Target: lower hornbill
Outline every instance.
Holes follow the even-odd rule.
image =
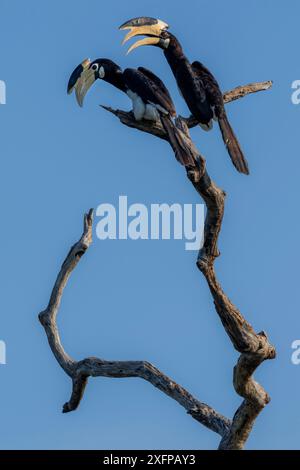
[[[164,83],[151,71],[143,67],[136,69],[128,68],[123,71],[119,66],[112,61],[108,59],[101,58],[93,61],[86,59],[76,67],[70,77],[67,89],[69,95],[75,89],[76,98],[78,103],[82,108],[85,95],[94,82],[99,78],[109,83],[128,95],[132,102],[134,119],[138,121],[144,119],[152,121],[160,120],[167,134],[178,161],[185,166],[195,166],[195,161],[193,156],[187,147],[183,133],[177,128],[172,119],[176,116],[176,111],[171,97]]]
[[[232,161],[238,171],[245,174],[249,174],[248,164],[244,156],[239,143],[229,122],[225,110],[222,93],[216,80],[210,71],[201,63],[197,61],[190,63],[185,55],[181,46],[177,38],[168,31],[168,24],[158,19],[147,17],[139,17],[128,21],[121,25],[119,29],[124,30],[130,30],[125,37],[123,43],[136,36],[142,35],[147,37],[136,42],[129,48],[128,53],[132,50],[140,46],[147,45],[152,45],[161,48],[171,68],[180,91],[191,113],[203,129],[210,130],[213,125],[213,120],[218,121],[224,142],[227,148]]]

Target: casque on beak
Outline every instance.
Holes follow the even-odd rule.
[[[96,79],[95,75],[95,71],[90,68],[91,63],[91,59],[86,59],[79,65],[78,65],[71,75],[68,85],[68,94],[71,94],[74,89],[75,91],[76,99],[80,107],[84,106],[83,105],[84,98],[86,94]]]
[[[160,41],[160,35],[162,31],[168,29],[169,25],[161,20],[149,17],[139,17],[130,20],[126,22],[119,27],[120,30],[130,30],[126,35],[122,43],[122,45],[126,42],[133,37],[143,35],[148,36],[148,37],[138,41],[131,46],[127,52],[127,54],[137,47],[144,45],[157,45]]]

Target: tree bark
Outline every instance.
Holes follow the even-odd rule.
[[[265,360],[275,358],[275,349],[269,342],[265,332],[256,333],[250,325],[224,292],[216,276],[214,261],[219,256],[218,239],[222,224],[225,204],[225,192],[213,182],[207,172],[205,159],[197,150],[190,138],[189,129],[198,123],[191,117],[186,119],[178,117],[176,123],[189,145],[189,149],[195,156],[195,166],[186,169],[188,178],[204,201],[207,209],[204,233],[204,243],[198,254],[197,265],[206,280],[214,302],[215,308],[224,328],[234,347],[241,354],[233,371],[233,385],[236,391],[243,399],[232,420],[228,419],[208,405],[196,399],[186,390],[147,361],[109,361],[93,357],[75,361],[65,352],[60,340],[56,319],[64,288],[71,273],[92,242],[92,234],[93,210],[84,216],[84,229],[80,240],[72,246],[63,264],[55,282],[47,308],[39,314],[39,319],[45,330],[51,350],[61,367],[72,380],[73,385],[71,398],[63,407],[63,412],[70,412],[77,408],[82,398],[89,377],[101,376],[118,378],[137,377],[144,379],[176,401],[196,420],[221,436],[219,449],[243,449],[248,438],[256,418],[270,399],[263,387],[254,380],[253,374],[258,366]],[[132,113],[105,107],[103,108],[117,116],[123,124],[151,134],[168,141],[168,137],[160,123],[152,123],[148,121],[135,121]],[[269,89],[273,85],[270,81],[241,86],[224,94],[224,101],[228,103],[252,93]]]

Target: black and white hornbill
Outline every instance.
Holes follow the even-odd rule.
[[[122,30],[130,30],[124,38],[123,44],[133,37],[142,35],[147,37],[136,42],[129,48],[128,53],[139,46],[148,45],[153,45],[162,49],[175,77],[179,89],[191,113],[198,121],[201,127],[206,130],[210,130],[213,125],[213,120],[218,121],[224,142],[227,148],[232,161],[238,171],[245,174],[249,174],[248,164],[244,156],[239,143],[229,122],[226,113],[223,100],[223,96],[217,81],[208,69],[204,65],[197,61],[190,63],[185,55],[181,46],[177,38],[168,31],[168,24],[158,19],[147,17],[139,17],[128,21],[119,27]]]
[[[93,61],[86,59],[76,67],[69,79],[67,90],[70,95],[74,89],[78,103],[82,108],[85,95],[94,82],[99,78],[109,83],[128,95],[132,102],[134,119],[138,121],[144,119],[152,121],[160,120],[168,136],[175,153],[177,159],[183,166],[195,166],[195,161],[186,144],[184,135],[176,126],[172,120],[176,115],[176,111],[171,97],[164,83],[152,72],[146,68],[140,67],[137,69],[128,68],[123,71],[119,66],[109,59],[100,58]]]

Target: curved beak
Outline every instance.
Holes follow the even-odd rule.
[[[120,30],[129,30],[124,39],[122,45],[126,42],[133,37],[143,35],[147,36],[149,37],[138,41],[131,46],[128,51],[127,54],[137,47],[144,45],[155,45],[159,43],[160,39],[161,32],[169,28],[168,24],[158,19],[147,17],[139,17],[130,20],[126,22],[119,27]]]
[[[158,37],[148,37],[137,41],[133,44],[131,45],[126,54],[128,54],[133,50],[141,46],[146,45],[153,45],[160,44],[158,43],[162,40]]]
[[[75,91],[76,99],[80,107],[84,106],[83,105],[84,98],[86,94],[96,79],[94,71],[90,67],[91,62],[90,59],[85,59],[82,63],[78,65],[71,75],[69,81],[67,90],[70,95],[74,89]]]

